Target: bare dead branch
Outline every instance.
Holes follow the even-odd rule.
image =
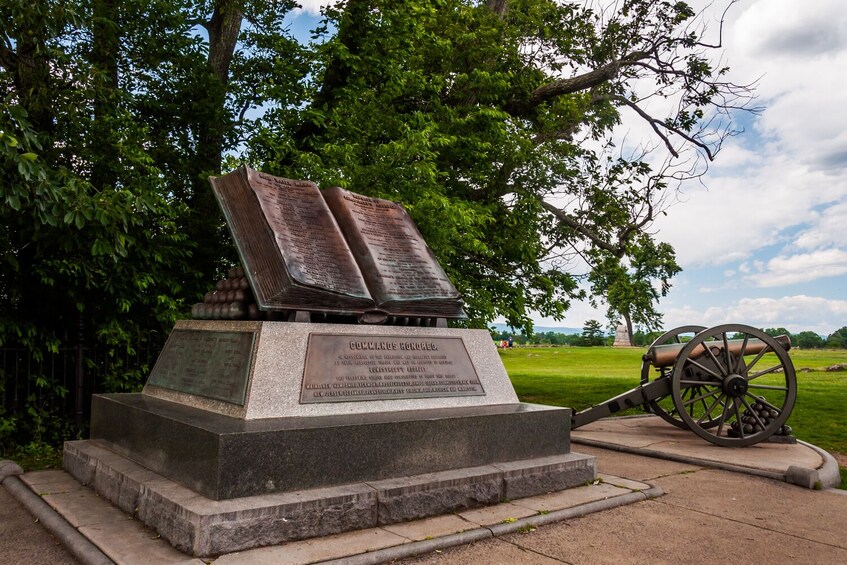
[[[706,48],[713,49],[718,49],[722,48],[723,28],[726,20],[726,16],[730,8],[740,0],[731,0],[726,6],[719,20],[719,25],[718,40],[717,44],[711,44],[699,41],[694,43],[695,45]]]
[[[564,211],[542,199],[541,203],[544,209],[550,213],[562,223],[588,239],[596,246],[609,252],[618,257],[623,256],[624,252],[620,246],[616,246],[609,243],[605,240],[596,232],[587,226],[577,221],[577,219],[568,214]]]
[[[568,78],[557,80],[534,89],[528,104],[533,107],[557,97],[594,88],[616,77],[622,66],[630,65],[651,55],[648,51],[637,51],[624,56],[619,60],[613,61],[583,74]]]

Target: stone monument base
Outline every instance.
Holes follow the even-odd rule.
[[[423,474],[455,469],[568,454],[570,443],[570,409],[524,403],[456,408],[427,409],[367,414],[277,418],[246,421],[139,394],[105,394],[92,397],[91,439],[103,440],[111,450],[210,499],[219,500]]]
[[[212,557],[223,553],[406,521],[582,485],[596,478],[596,457],[572,453],[401,477],[280,493],[259,495],[215,501],[144,467],[112,451],[108,442],[101,440],[79,440],[65,443],[64,468],[80,482],[92,486],[97,493],[119,508],[154,529],[179,550],[198,557]]]
[[[92,399],[91,440],[65,444],[64,467],[72,475],[127,512],[135,515],[182,551],[204,557],[266,545],[405,521],[577,486],[596,478],[595,458],[569,453],[571,409],[519,403],[488,331],[446,328],[366,326],[273,322],[180,321],[174,329],[141,394],[97,394]]]

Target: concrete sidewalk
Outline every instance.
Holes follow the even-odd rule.
[[[847,491],[829,489],[816,491],[761,477],[591,447],[575,446],[578,450],[597,456],[601,472],[623,474],[638,480],[654,483],[666,493],[661,497],[539,528],[529,533],[518,533],[397,562],[404,564],[444,564],[483,565],[506,564],[548,565],[565,563],[577,565],[686,563],[693,564],[754,562],[774,564],[847,563],[847,538],[844,534],[844,525],[847,521]]]
[[[708,467],[727,470],[784,481],[808,488],[819,489],[833,487],[841,483],[837,461],[825,451],[802,441],[792,444],[763,442],[743,448],[732,448],[720,447],[706,441],[690,431],[674,427],[657,416],[649,415],[635,416],[603,419],[572,431],[572,444],[577,444],[574,450],[579,451],[581,445],[587,445]]]
[[[219,556],[215,563],[309,563],[337,559],[339,563],[571,563],[706,562],[754,557],[757,562],[790,563],[820,562],[847,563],[847,539],[842,533],[847,514],[847,491],[825,489],[838,467],[829,455],[807,444],[761,444],[745,449],[716,448],[688,431],[678,430],[654,417],[606,419],[573,432],[573,451],[597,456],[602,481],[575,489],[419,521]],[[7,478],[1,490],[0,563],[73,563],[73,557],[56,546],[49,534],[33,523],[33,518],[5,492],[13,482],[22,484],[60,512],[80,535],[118,563],[203,563],[173,549],[153,532],[117,510],[61,471],[48,471]],[[794,478],[793,482],[824,490],[808,490],[785,482]]]

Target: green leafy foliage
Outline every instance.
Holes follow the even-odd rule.
[[[212,0],[208,2],[117,0],[8,0],[0,6],[0,241],[0,346],[23,348],[27,359],[39,364],[78,345],[101,390],[138,389],[150,364],[119,362],[161,342],[173,322],[236,257],[206,178],[245,161],[271,172],[403,202],[466,300],[470,326],[485,327],[497,315],[531,334],[530,312],[560,319],[572,301],[585,295],[578,285],[592,270],[617,276],[595,286],[611,307],[648,326],[657,322],[656,293],[631,296],[658,280],[665,286],[676,271],[672,250],[653,240],[648,231],[668,188],[668,170],[649,164],[645,153],[623,156],[608,139],[628,111],[648,121],[674,156],[687,144],[712,158],[727,130],[715,127],[729,107],[744,107],[744,90],[720,81],[726,70],[713,68],[687,4],[632,0],[601,11],[583,3],[528,0],[482,3],[465,0],[352,0],[329,7],[311,45],[300,45],[289,36],[284,17],[295,5],[291,0]],[[36,395],[11,413],[0,414],[0,442],[54,441],[71,433],[67,422],[51,417],[72,396],[69,383],[40,368],[25,376]],[[668,116],[641,115],[639,104],[652,96],[675,99],[677,111]]]
[[[847,326],[844,326],[831,334],[827,337],[826,342],[826,347],[837,348],[847,348]]]
[[[173,323],[234,255],[222,236],[224,226],[204,176],[220,169],[220,152],[210,165],[204,148],[237,143],[219,131],[217,146],[204,128],[206,124],[223,123],[232,133],[235,97],[228,105],[226,90],[209,70],[207,49],[189,21],[207,6],[176,2],[120,0],[11,2],[0,5],[0,149],[0,250],[0,344],[24,363],[0,369],[5,385],[17,387],[6,398],[22,398],[11,410],[0,414],[0,448],[37,442],[56,444],[80,431],[61,416],[73,402],[67,379],[74,380],[73,367],[54,368],[76,346],[87,375],[86,394],[95,386],[106,391],[138,390],[146,376],[146,363],[126,364],[141,348],[159,348]]]
[[[581,336],[580,345],[585,346],[598,346],[603,344],[605,337],[602,326],[597,320],[588,320],[583,327],[583,330]]]
[[[724,69],[713,69],[695,30],[694,13],[685,3],[625,2],[601,11],[581,3],[546,0],[510,0],[503,3],[480,3],[463,0],[353,0],[326,8],[324,22],[317,31],[309,73],[298,83],[307,97],[299,107],[290,105],[290,91],[283,91],[249,140],[247,160],[271,172],[295,178],[310,178],[322,186],[338,185],[366,194],[402,202],[466,299],[471,326],[485,327],[495,316],[503,316],[511,326],[531,331],[530,311],[560,319],[574,299],[583,298],[581,267],[595,274],[594,292],[604,294],[611,310],[654,328],[660,321],[655,302],[679,268],[668,245],[653,241],[648,228],[662,207],[669,184],[680,178],[649,163],[646,152],[623,156],[609,140],[612,128],[621,122],[625,108],[648,120],[673,156],[684,149],[672,137],[712,158],[730,128],[708,137],[730,106],[743,107],[745,90],[720,81]],[[650,96],[677,99],[677,111],[666,118],[647,115],[637,104]],[[259,82],[270,97],[287,77],[274,71]],[[658,295],[650,282],[658,280],[663,286]]]
[[[795,345],[802,349],[815,349],[824,347],[825,341],[821,336],[814,332],[810,331],[803,331],[794,336],[793,341]]]
[[[637,325],[648,330],[656,330],[661,327],[662,316],[656,307],[660,296],[665,296],[670,288],[670,279],[681,270],[675,260],[675,253],[671,246],[665,243],[656,244],[649,236],[641,235],[632,242],[627,251],[628,265],[612,254],[602,250],[591,253],[593,268],[589,276],[592,287],[593,301],[595,305],[601,297],[608,305],[607,316],[610,322],[616,322],[622,318],[625,322],[630,336],[634,336],[633,327]]]

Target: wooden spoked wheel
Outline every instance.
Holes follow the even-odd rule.
[[[691,431],[710,442],[720,446],[739,447],[755,444],[766,439],[780,430],[787,420],[795,404],[797,388],[795,370],[785,347],[773,338],[758,329],[742,325],[728,324],[701,331],[685,345],[673,366],[671,388],[675,413]]]
[[[645,403],[645,409],[649,412],[654,413],[670,424],[682,429],[688,429],[688,425],[678,414],[670,394],[664,397]],[[686,343],[699,333],[706,329],[704,326],[694,325],[688,325],[675,328],[661,335],[653,341],[647,351],[657,346]],[[670,379],[673,371],[673,366],[655,367],[645,356],[641,368],[641,384],[644,385],[653,380],[664,378]],[[684,398],[691,398],[701,393],[697,387],[689,387],[683,392]],[[703,425],[709,426],[718,424],[713,420],[706,420]]]

